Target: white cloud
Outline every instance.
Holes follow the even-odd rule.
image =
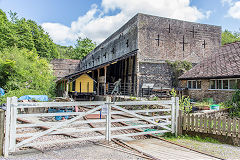
[[[128,0],[102,0],[101,6],[103,9],[101,11],[95,3],[91,8],[84,16],[80,16],[76,21],[72,22],[70,27],[61,24],[55,23],[43,23],[42,25],[45,30],[49,33],[52,38],[56,43],[64,45],[69,44],[73,44],[78,36],[87,37],[98,43],[102,42],[106,38],[119,28],[137,13],[144,13],[159,16],[172,18],[190,21],[196,21],[200,19],[207,18],[209,17],[211,13],[210,11],[202,12],[194,6],[190,6],[190,0]],[[109,15],[111,11],[116,11],[118,8],[119,12],[113,15]]]
[[[236,19],[240,19],[240,1],[236,2],[232,5],[228,11],[228,15],[231,16],[231,17]]]
[[[232,0],[221,0],[222,5],[225,6],[225,4],[227,4],[231,6],[233,4]]]

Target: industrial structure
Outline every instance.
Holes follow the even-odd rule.
[[[96,94],[101,95],[110,94],[116,81],[120,80],[121,84],[121,94],[128,95],[141,96],[143,93],[143,88],[149,87],[160,90],[169,89],[172,87],[173,81],[172,71],[166,60],[171,61],[188,61],[195,64],[200,62],[204,58],[208,57],[212,50],[219,48],[221,44],[221,27],[217,26],[190,22],[142,14],[137,14],[124,25],[100,44],[91,52],[87,56],[83,58],[79,64],[79,70],[62,78],[58,83],[58,93],[68,93],[69,89],[68,84],[73,81],[82,74],[87,74],[97,82],[96,86],[97,90]]]

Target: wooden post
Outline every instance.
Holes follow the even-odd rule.
[[[104,95],[106,95],[106,78],[107,70],[107,66],[104,66]]]
[[[67,80],[66,88],[66,92],[65,93],[66,97],[68,97],[69,87],[69,80]]]
[[[5,114],[6,112],[6,122],[5,137],[5,142],[4,153],[4,157],[8,157],[9,153],[9,143],[10,129],[11,113],[11,98],[9,97],[7,97],[7,106]]]
[[[99,90],[100,86],[99,88],[100,84],[99,83],[100,71],[98,67],[97,72],[97,95],[99,95]]]
[[[171,99],[172,103],[171,110],[171,125],[172,133],[175,133],[175,99],[173,96]]]
[[[15,151],[16,147],[16,132],[17,116],[17,101],[18,101],[17,97],[12,97],[11,108],[11,114],[10,129],[10,145],[9,150],[13,152]]]
[[[175,97],[175,106],[176,110],[175,123],[176,127],[175,125],[176,128],[175,135],[177,137],[179,131],[178,130],[180,124],[181,126],[181,123],[178,123],[179,119],[179,97]]]
[[[1,146],[0,151],[0,156],[3,156],[3,152],[4,138],[4,130],[5,116],[5,111],[1,109],[0,110],[0,148]]]
[[[106,122],[106,139],[109,143],[111,140],[111,103],[110,105],[111,101],[111,97],[107,96],[106,99],[107,111],[108,109],[107,113]]]
[[[179,110],[178,123],[178,133],[176,134],[181,135],[182,135],[183,131],[183,117],[182,112],[183,111]]]

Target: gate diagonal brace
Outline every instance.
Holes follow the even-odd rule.
[[[38,138],[39,137],[43,136],[59,128],[67,125],[78,119],[83,117],[84,116],[96,111],[102,107],[100,106],[99,106],[95,108],[80,115],[76,117],[66,121],[63,123],[59,124],[54,127],[47,130],[39,133],[34,136],[23,141],[17,144],[16,143],[16,147],[18,147],[23,146],[23,145],[32,141]]]
[[[129,111],[118,106],[114,105],[111,107],[113,107],[127,113],[139,118],[148,122],[156,125],[167,130],[172,131],[171,129],[165,126],[155,122],[151,120],[146,119],[145,117],[137,114]]]

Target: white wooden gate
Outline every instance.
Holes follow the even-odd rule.
[[[16,96],[11,98],[7,98],[6,123],[4,152],[4,156],[7,157],[10,152],[15,152],[16,148],[19,148],[29,146],[35,146],[47,144],[70,142],[85,140],[92,140],[105,139],[109,141],[113,138],[119,138],[124,137],[169,132],[176,133],[178,112],[179,108],[179,102],[178,98],[171,98],[171,100],[157,101],[137,101],[115,102],[111,102],[107,97],[107,101],[75,102],[17,102]],[[35,108],[64,107],[67,106],[83,106],[88,108],[88,111],[76,112],[50,113],[40,113],[26,114],[18,113],[20,109],[29,108]],[[65,139],[61,139],[53,141],[41,142],[36,141],[37,138],[48,135],[61,134],[88,132],[94,132],[96,131],[105,131],[105,135],[88,137]],[[64,121],[56,122],[42,122],[27,124],[21,124],[17,123],[17,118],[42,117],[62,116],[66,116],[71,114],[72,118]],[[144,128],[150,128],[152,127],[158,127],[158,129],[152,131],[122,134],[112,134],[113,131],[132,129],[137,128],[141,129]],[[44,131],[31,133],[18,133],[16,129],[21,128],[39,127],[41,126],[48,127],[48,129]],[[102,107],[106,109],[106,119],[84,120],[81,118],[89,114],[98,114],[102,111]],[[88,124],[90,123],[104,123],[104,127],[92,128],[72,128],[68,125],[79,124]],[[151,105],[158,105],[163,107],[156,109],[147,109],[135,110],[130,107],[130,109],[124,108],[127,106],[148,106]],[[117,127],[113,127],[113,123],[122,122],[138,122],[144,122],[137,125],[130,125]],[[163,114],[157,114],[157,116],[149,116],[149,113],[165,113]],[[18,138],[24,139],[17,143]],[[115,114],[119,118],[112,118]]]

